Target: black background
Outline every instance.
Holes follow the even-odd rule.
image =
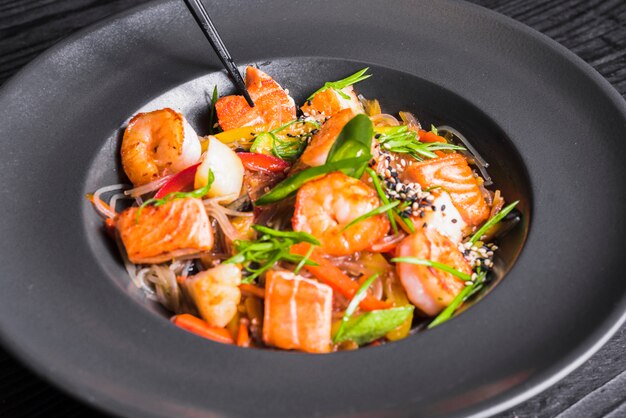
[[[500,12],[542,32],[571,50],[600,72],[626,98],[626,0],[472,0],[472,2]],[[108,16],[145,2],[147,0],[0,0],[0,85],[43,51],[75,31]],[[626,333],[624,326],[602,349],[580,368],[554,386],[524,403],[498,415],[498,417],[626,417]],[[0,417],[18,417],[59,416],[68,417],[101,416],[41,380],[14,360],[9,354],[0,349]]]

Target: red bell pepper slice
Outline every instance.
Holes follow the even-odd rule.
[[[158,199],[162,198],[171,193],[184,191],[185,192],[193,190],[196,171],[200,163],[188,167],[176,174],[158,190],[154,197],[154,198]]]
[[[241,160],[245,168],[251,171],[259,171],[269,173],[276,173],[285,171],[290,166],[287,162],[277,157],[265,154],[245,152],[238,152],[237,154]]]

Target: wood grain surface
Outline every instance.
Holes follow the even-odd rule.
[[[626,98],[626,0],[472,0],[472,2],[505,14],[542,32],[571,50],[599,71]],[[145,0],[0,0],[0,85],[42,52],[75,31],[116,13],[146,2]],[[626,328],[622,328],[604,347],[582,366],[551,388],[506,412],[501,413],[497,417],[558,417],[562,418],[595,417],[626,418]],[[14,360],[8,353],[0,349],[0,417],[98,417],[103,415],[78,402],[41,380]]]

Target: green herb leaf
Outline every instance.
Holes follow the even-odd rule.
[[[325,164],[321,166],[308,168],[284,180],[272,189],[272,190],[255,201],[257,206],[265,205],[279,201],[293,194],[307,182],[317,179],[331,172],[360,165],[368,162],[370,158],[366,157],[353,158]]]
[[[376,273],[371,276],[360,286],[350,302],[344,314],[342,319],[341,324],[337,332],[333,338],[333,342],[336,343],[340,340],[344,331],[346,324],[352,316],[358,307],[360,303],[367,295],[367,290],[373,282],[373,281],[379,277],[379,273]]]
[[[350,158],[357,158],[363,156],[367,156],[367,162],[372,158],[371,152],[372,140],[374,134],[373,125],[369,117],[363,114],[360,114],[353,117],[343,128],[329,151],[326,162],[329,163],[344,160]],[[345,174],[357,178],[361,177],[368,163],[340,170]]]
[[[436,135],[439,135],[437,128],[433,125],[431,123],[431,129],[430,131]]]
[[[265,226],[259,225],[253,225],[252,228],[257,231],[265,235],[272,237],[285,238],[293,240],[297,242],[306,242],[315,245],[320,245],[320,241],[312,235],[305,232],[297,231],[282,231],[273,229]]]
[[[464,273],[452,267],[445,264],[430,260],[413,257],[398,257],[390,259],[390,261],[398,263],[399,262],[410,264],[427,266],[441,270],[451,274],[460,279],[464,281],[469,281],[473,278],[471,275]]]
[[[284,261],[292,263],[298,263],[297,272],[305,265],[317,266],[318,264],[308,259],[310,254],[304,257],[299,255],[290,253],[291,246],[302,242],[306,242],[312,244],[311,249],[321,243],[313,236],[305,232],[287,231],[281,231],[259,225],[253,225],[252,228],[261,234],[258,239],[253,241],[241,240],[235,240],[234,246],[237,253],[233,256],[225,261],[224,264],[242,264],[245,270],[249,273],[242,281],[245,283],[251,283],[265,272],[274,266],[277,262]]]
[[[174,192],[167,195],[159,199],[151,198],[147,200],[141,205],[139,207],[136,214],[136,223],[138,222],[142,211],[146,206],[151,205],[156,207],[161,206],[171,201],[176,199],[189,198],[201,198],[209,192],[214,181],[214,176],[213,172],[209,168],[208,176],[208,180],[207,185],[203,187],[190,192]]]
[[[216,109],[215,105],[219,98],[218,89],[216,84],[213,90],[209,112],[209,126],[208,133],[213,135],[218,130],[214,127],[217,118]]]
[[[349,319],[345,324],[345,328],[340,337],[336,339],[335,343],[350,340],[356,342],[359,346],[371,342],[384,336],[401,325],[412,315],[414,308],[411,304],[406,306],[398,307],[382,310],[376,310],[365,313]]]
[[[305,255],[300,262],[299,262],[294,270],[294,274],[298,274],[299,272],[304,266],[307,261],[309,261],[310,256],[311,256],[314,249],[314,246],[310,246],[309,249]]]
[[[463,303],[466,300],[483,287],[487,273],[485,272],[479,272],[474,283],[462,289],[461,291],[445,309],[429,324],[427,328],[430,329],[450,319],[456,311]]]
[[[374,170],[368,167],[366,170],[372,180],[375,189],[380,199],[385,205],[390,203],[390,202],[386,194],[385,194],[377,174]],[[397,223],[396,224],[394,213],[391,211],[387,211],[387,213],[390,223],[395,234],[399,233],[398,232]]]
[[[497,214],[483,225],[471,238],[469,242],[473,245],[492,227],[498,223],[512,211],[516,206],[519,202],[519,200],[510,204],[504,208]]]
[[[340,232],[343,232],[348,229],[352,226],[362,221],[371,217],[379,215],[385,213],[399,205],[401,201],[395,201],[388,204],[383,205],[373,209],[370,211],[356,218],[349,223],[345,226],[344,226]]]
[[[345,99],[350,99],[350,96],[349,96],[341,90],[344,88],[357,83],[371,77],[371,74],[365,75],[369,68],[368,67],[361,70],[356,73],[349,76],[344,79],[332,82],[326,82],[323,87],[322,87],[309,96],[306,100],[312,100],[315,95],[319,93],[328,89],[332,89],[336,91],[339,95]]]
[[[391,152],[398,153],[405,153],[410,155],[418,161],[437,157],[436,151],[442,150],[447,151],[463,150],[466,148],[448,143],[436,142],[430,143],[420,142],[418,134],[414,131],[409,129],[406,125],[399,126],[379,128],[379,136],[378,140],[382,148]]]

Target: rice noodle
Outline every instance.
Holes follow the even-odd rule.
[[[254,213],[250,212],[244,212],[231,209],[220,205],[219,202],[226,200],[231,200],[233,197],[233,195],[228,195],[224,196],[221,196],[203,200],[205,207],[208,205],[212,207],[217,206],[220,211],[229,216],[252,217]]]
[[[228,208],[222,207],[225,214],[229,216],[246,217],[251,217],[254,215],[253,212],[246,212],[236,211]]]
[[[115,212],[117,212],[116,208],[118,200],[123,199],[130,199],[130,197],[125,195],[123,192],[114,195],[110,198],[109,205],[111,209]]]
[[[399,126],[400,122],[393,116],[389,114],[379,114],[377,115],[371,116],[370,118],[372,122],[375,126]]]
[[[387,235],[382,239],[371,246],[370,250],[373,252],[379,252],[388,251],[388,248],[393,248],[405,238],[407,234],[403,232],[393,235]]]
[[[176,278],[174,263],[170,266],[164,265],[150,265],[141,269],[137,272],[137,276],[143,283],[147,282],[153,284],[156,300],[169,310],[176,313],[179,312],[181,305],[181,293]]]
[[[226,237],[232,241],[239,239],[239,234],[232,224],[228,218],[224,208],[214,199],[209,199],[204,201],[204,205],[208,215],[214,218],[218,223],[222,231]]]
[[[152,300],[156,300],[156,296],[154,291],[148,284],[143,281],[143,278],[138,275],[138,266],[130,262],[124,247],[118,234],[116,234],[115,241],[124,264],[126,270],[131,279],[132,283],[138,288],[144,291],[147,298]]]
[[[161,178],[150,183],[127,190],[124,193],[128,196],[135,197],[135,198],[157,190],[167,183],[174,175],[169,175]]]
[[[450,133],[457,137],[461,141],[463,145],[468,151],[475,162],[484,180],[484,185],[489,186],[493,184],[493,183],[486,169],[489,165],[482,157],[478,152],[460,132],[453,128],[444,124],[443,126],[436,127],[438,131],[445,131]]]
[[[113,218],[117,215],[114,210],[114,207],[112,207],[113,211],[108,208],[102,204],[103,200],[101,196],[106,193],[122,189],[129,186],[123,184],[116,184],[99,188],[93,195],[93,203],[99,213],[104,216],[108,218]]]

